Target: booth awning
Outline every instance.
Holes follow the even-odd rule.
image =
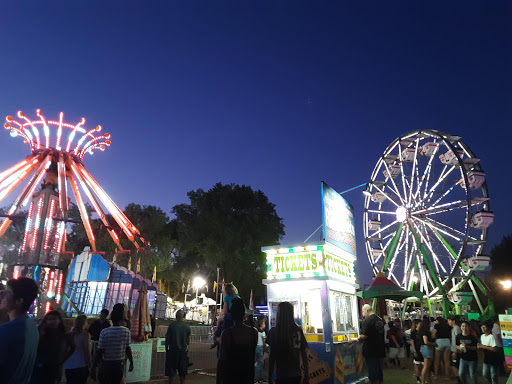
[[[394,283],[388,279],[380,271],[370,285],[366,290],[357,292],[358,297],[365,299],[371,299],[375,298],[382,299],[387,299],[397,301],[401,301],[410,297],[422,299],[424,295],[421,291],[409,291],[405,290]]]

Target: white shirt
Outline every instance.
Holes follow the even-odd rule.
[[[263,339],[264,339],[266,335],[265,332],[261,331],[263,332],[258,331],[258,340],[257,345],[259,346],[263,346]]]
[[[452,328],[451,333],[451,348],[452,352],[456,352],[456,336],[459,334],[461,334],[461,330],[459,326],[458,325],[454,325]]]
[[[495,335],[489,334],[490,335],[482,334],[481,336],[480,343],[485,346],[492,347],[496,347],[496,340],[494,336]]]
[[[390,328],[387,324],[384,327],[384,334],[385,344],[388,344],[389,342],[388,337],[387,339],[387,334]]]
[[[501,336],[501,332],[500,327],[497,323],[494,323],[492,330],[492,334],[494,337],[496,342],[496,346],[502,348],[503,348],[503,343],[499,341],[501,340],[499,336]]]

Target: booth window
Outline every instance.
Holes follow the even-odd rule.
[[[351,294],[348,294],[335,291],[330,291],[329,295],[330,297],[330,304],[333,332],[341,332],[343,333],[356,332],[357,327],[355,323],[354,314],[355,314],[354,309],[355,296]]]
[[[323,333],[323,327],[321,306],[320,293],[320,289],[311,289],[305,291],[301,293],[302,311],[302,324],[303,332],[308,333]]]

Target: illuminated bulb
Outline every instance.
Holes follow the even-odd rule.
[[[17,131],[13,130],[11,130],[10,133],[11,137],[15,137],[19,135],[18,134]]]
[[[510,280],[505,280],[507,281],[502,281],[500,282],[502,285],[504,289],[508,289],[512,288],[512,281]]]
[[[96,127],[96,131],[99,132],[102,130],[102,127],[103,126],[99,125]]]
[[[22,111],[18,111],[18,115],[20,118],[24,117],[24,115]]]
[[[406,208],[402,206],[401,206],[397,208],[396,212],[396,216],[397,220],[401,222],[405,222],[406,221],[408,217],[408,213]]]
[[[13,117],[11,116],[7,116],[6,119],[7,121],[12,122],[13,121]]]
[[[109,146],[111,145],[111,141],[109,140],[108,140],[104,143]]]
[[[105,137],[103,138],[109,139],[111,135],[108,133],[107,133],[103,135]]]

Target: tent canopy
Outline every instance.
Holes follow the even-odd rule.
[[[380,271],[367,289],[363,291],[359,291],[357,294],[359,298],[366,299],[373,299],[373,298],[394,300],[395,301],[401,301],[410,297],[422,299],[424,295],[421,291],[408,291],[403,289],[388,279]]]

